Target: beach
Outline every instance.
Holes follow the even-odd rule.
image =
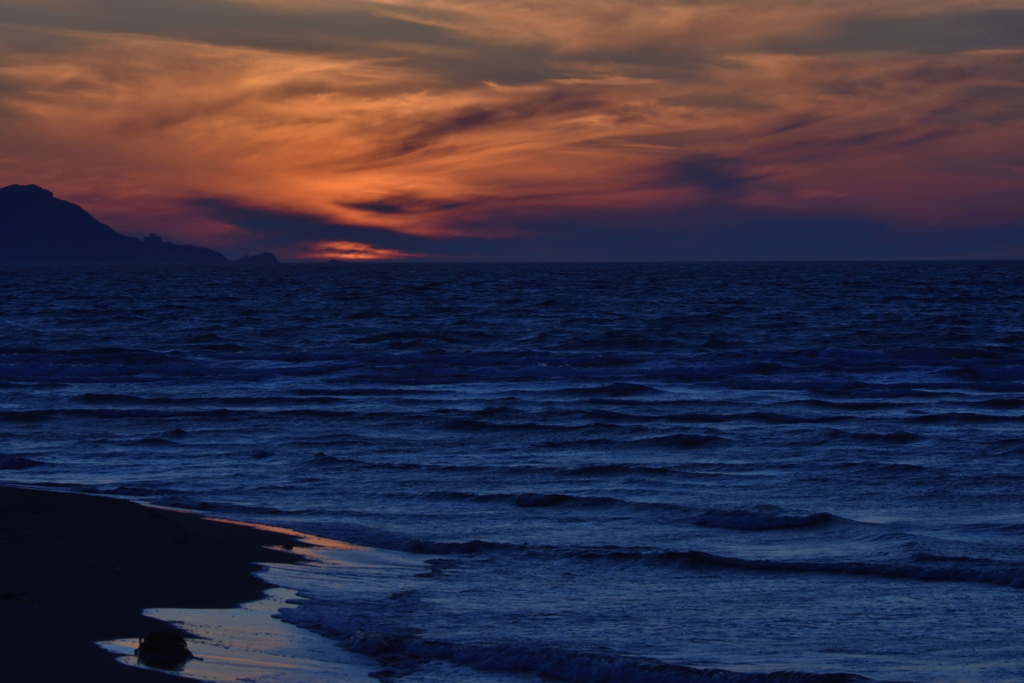
[[[157,671],[125,666],[94,643],[98,641],[145,636],[168,625],[142,615],[143,609],[156,607],[227,608],[261,597],[268,585],[254,574],[257,562],[294,562],[296,555],[267,546],[290,546],[296,539],[279,533],[208,520],[186,513],[146,507],[122,500],[80,494],[0,487],[0,658],[4,682],[39,681],[168,682],[173,677]]]

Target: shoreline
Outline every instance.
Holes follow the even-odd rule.
[[[95,643],[148,635],[153,629],[174,629],[168,624],[143,615],[143,610],[160,607],[216,609],[231,608],[261,598],[271,585],[254,574],[258,562],[292,563],[302,561],[300,555],[268,547],[302,545],[301,538],[275,531],[207,519],[193,514],[149,507],[123,500],[93,495],[1,486],[0,491],[0,657],[5,681],[16,683],[42,680],[122,683],[165,682],[182,679],[158,671],[126,666]]]

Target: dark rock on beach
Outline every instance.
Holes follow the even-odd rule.
[[[154,630],[146,638],[140,638],[139,645],[135,652],[140,662],[148,667],[167,670],[180,670],[190,660],[195,658],[189,650],[185,639],[178,633],[167,630]]]

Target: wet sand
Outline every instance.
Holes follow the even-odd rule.
[[[85,495],[0,487],[0,677],[6,683],[49,681],[150,682],[182,680],[160,672],[125,666],[94,643],[121,638],[138,638],[167,625],[142,615],[142,609],[158,607],[197,608],[226,608],[259,598],[268,585],[252,574],[255,562],[292,562],[298,556],[264,546],[287,546],[298,542],[293,537],[269,531],[208,520],[194,515],[149,508],[125,501]]]

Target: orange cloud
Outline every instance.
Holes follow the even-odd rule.
[[[39,8],[57,8],[51,20],[24,23],[0,13],[0,184],[34,182],[79,202],[116,228],[242,252],[256,245],[252,231],[203,213],[194,200],[207,198],[344,225],[359,225],[419,236],[505,238],[524,235],[522,217],[541,219],[569,211],[660,212],[712,203],[802,213],[863,217],[909,228],[939,224],[983,225],[1024,221],[1024,48],[1004,46],[1002,33],[975,30],[947,50],[949,31],[999,7],[986,1],[819,2],[810,7],[790,0],[691,3],[662,0],[546,3],[455,0],[357,2],[232,0],[240,21],[220,33],[191,25],[146,33],[59,25],[103,5],[103,1],[53,2]],[[416,254],[342,239],[294,242],[292,258],[406,258]],[[512,79],[471,77],[496,54],[522,63]],[[315,26],[342,27],[350,15],[383,33],[367,38]],[[890,48],[901,22],[918,22],[900,50]],[[192,0],[197,18],[208,3]]]

